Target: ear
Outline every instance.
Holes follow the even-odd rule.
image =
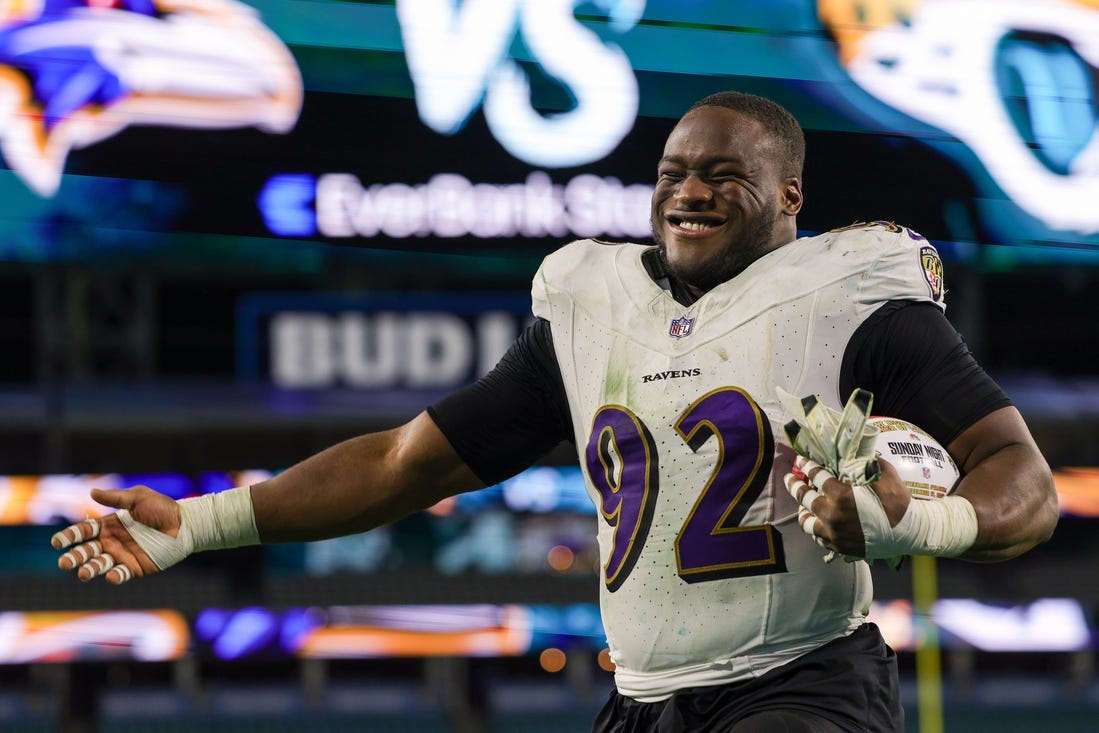
[[[796,216],[800,211],[803,204],[803,198],[800,179],[796,177],[790,177],[785,180],[782,192],[782,209],[784,213],[790,216]]]

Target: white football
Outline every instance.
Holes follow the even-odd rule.
[[[869,422],[879,428],[879,433],[876,439],[876,451],[895,467],[915,499],[935,499],[942,498],[953,492],[960,474],[952,458],[941,444],[919,427],[901,419],[880,416],[870,418]]]

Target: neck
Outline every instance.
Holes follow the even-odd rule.
[[[652,248],[645,251],[642,256],[642,262],[648,274],[660,287],[668,292],[681,305],[688,306],[692,304],[706,292],[704,290],[688,285],[677,278],[672,274],[667,266],[663,251],[659,248]]]

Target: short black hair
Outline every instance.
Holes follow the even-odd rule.
[[[734,91],[724,91],[712,94],[695,102],[687,111],[688,113],[700,107],[714,106],[727,108],[751,117],[760,122],[769,133],[776,147],[776,151],[786,166],[785,175],[802,177],[805,155],[805,139],[803,130],[795,118],[787,109],[767,98],[752,94]]]

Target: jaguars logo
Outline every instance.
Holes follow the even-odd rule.
[[[830,31],[838,43],[840,59],[844,66],[848,66],[855,59],[864,38],[879,29],[907,23],[918,6],[922,4],[924,0],[818,0],[818,14],[821,20]]]
[[[894,109],[951,135],[970,149],[994,184],[1021,209],[1051,230],[1091,236],[1099,232],[1099,107],[1093,82],[1099,66],[1099,0],[817,0],[818,17],[835,40],[839,61],[859,87]]]

